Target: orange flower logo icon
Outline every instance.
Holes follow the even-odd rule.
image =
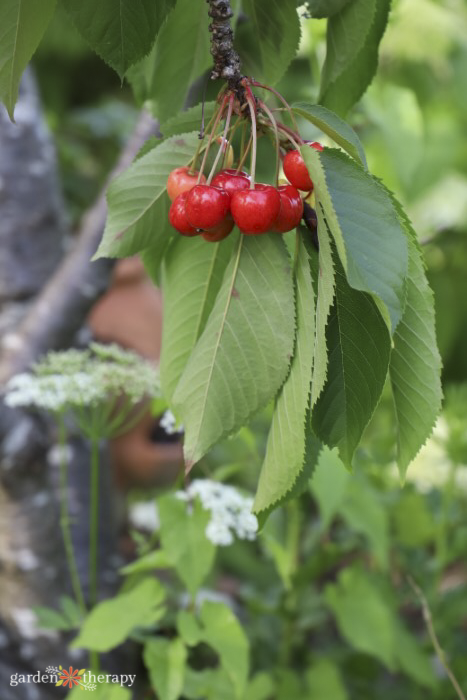
[[[58,676],[59,680],[56,684],[56,686],[62,686],[72,688],[75,685],[84,685],[80,683],[82,676],[85,672],[86,669],[75,670],[70,666],[68,671],[64,670],[60,665],[60,675]]]

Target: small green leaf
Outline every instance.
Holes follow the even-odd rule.
[[[333,112],[320,105],[314,105],[303,102],[293,104],[292,108],[294,113],[308,120],[320,129],[332,139],[337,144],[343,148],[348,154],[362,165],[367,170],[367,164],[363,146],[357,134],[346,122]]]
[[[177,629],[184,642],[189,646],[197,646],[203,639],[203,632],[194,614],[184,610],[180,610],[177,615]]]
[[[149,673],[152,687],[157,693],[159,700],[177,700],[182,695],[187,655],[187,651],[181,639],[177,638],[171,641],[162,639],[152,639],[145,644],[143,658]]]
[[[249,682],[246,691],[244,700],[270,700],[274,694],[275,685],[271,676],[263,672],[258,672]]]
[[[17,100],[21,76],[37,47],[54,13],[56,0],[1,0],[0,5],[0,99],[5,105],[11,119],[13,119],[14,107]]]
[[[121,644],[136,627],[150,626],[162,616],[164,610],[160,607],[165,598],[165,591],[163,587],[156,579],[149,578],[144,580],[128,592],[122,593],[111,599],[98,604],[89,614],[85,620],[80,632],[72,644],[72,648],[85,648],[100,651],[107,651]]]
[[[188,468],[197,462],[216,442],[244,426],[249,418],[272,399],[285,379],[293,352],[294,330],[294,295],[288,255],[281,237],[273,234],[258,236],[239,236],[235,253],[225,273],[222,285],[203,332],[187,364],[173,397],[173,406],[185,428],[185,457]]]
[[[326,59],[323,67],[319,101],[325,106],[343,116],[362,96],[373,78],[377,69],[379,44],[386,28],[389,12],[390,0],[352,0],[328,21]]]
[[[179,236],[173,243],[165,259],[163,274],[164,316],[160,368],[163,394],[170,401],[191,354],[205,326],[221,286],[226,267],[231,257],[235,238],[232,234],[228,239],[209,245],[202,237],[190,238]]]
[[[216,550],[214,545],[206,538],[205,531],[210,519],[210,513],[202,508],[201,503],[196,499],[191,506],[172,495],[160,497],[157,502],[161,521],[160,532],[162,545],[172,565],[181,579],[192,595],[196,593],[212,568]]]
[[[306,672],[306,679],[309,690],[309,694],[306,696],[308,700],[323,700],[325,697],[333,700],[348,700],[348,695],[337,666],[327,659],[320,659]]]
[[[43,606],[36,606],[32,609],[37,618],[37,627],[44,629],[49,629],[62,630],[62,631],[74,629],[75,625],[67,616],[56,610]]]
[[[175,0],[114,0],[101,0],[97,3],[92,0],[62,0],[63,4],[78,30],[94,51],[116,71],[122,79],[130,66],[134,64],[148,54],[156,38],[158,32],[169,11],[174,4]]]
[[[150,571],[157,569],[162,569],[169,568],[171,565],[165,550],[161,549],[157,549],[141,557],[135,561],[122,568],[121,571],[125,575]]]

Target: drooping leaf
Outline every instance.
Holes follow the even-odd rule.
[[[308,120],[320,129],[331,138],[334,142],[340,146],[367,170],[367,164],[364,149],[358,136],[349,124],[336,114],[330,110],[320,105],[310,104],[303,102],[293,104],[292,108],[294,113]]]
[[[313,18],[320,18],[331,17],[341,11],[343,7],[353,0],[307,0],[307,6]]]
[[[54,13],[56,0],[1,0],[0,5],[0,101],[4,103],[11,119],[13,119],[14,107],[17,99],[21,76],[37,47]]]
[[[255,412],[266,405],[274,396],[285,379],[293,352],[294,332],[294,295],[287,251],[281,238],[273,233],[260,236],[239,236],[236,250],[225,273],[221,288],[204,330],[189,360],[173,397],[173,405],[185,428],[185,458],[188,468],[199,460],[217,441],[241,428]]]
[[[199,131],[201,126],[202,114],[202,105],[201,103],[168,119],[160,127],[161,132],[166,138],[180,133],[187,133],[193,131]],[[215,112],[218,106],[215,101],[205,103],[204,107],[205,127]]]
[[[175,0],[108,0],[101,0],[97,3],[92,0],[61,0],[79,32],[97,54],[105,61],[123,78],[128,68],[140,60],[149,53],[160,28]]]
[[[258,65],[254,75],[269,85],[276,83],[283,75],[296,54],[300,39],[300,25],[295,0],[244,0],[243,9],[248,18],[251,35],[254,39],[253,46],[257,47],[254,62]]]
[[[344,273],[339,263],[336,267],[336,294],[327,329],[327,340],[329,351],[328,377],[324,388],[313,410],[312,425],[318,437],[327,445],[339,447],[339,455],[346,466],[351,467],[354,452],[381,396],[387,374],[391,348],[390,335],[378,308],[369,295],[352,289],[347,283]]]
[[[72,644],[72,648],[85,648],[100,651],[107,651],[121,644],[135,628],[150,625],[162,617],[164,610],[161,606],[165,598],[165,588],[155,579],[147,578],[128,592],[124,592],[109,600],[102,602],[91,611],[85,620],[80,632]]]
[[[344,5],[340,11],[328,20],[326,61],[323,67],[319,102],[330,109],[343,116],[362,96],[373,78],[377,69],[379,44],[386,28],[389,12],[390,0],[353,0]]]
[[[350,286],[356,289],[370,293],[374,299],[393,333],[404,311],[408,262],[408,247],[406,235],[390,197],[369,174],[362,169],[358,164],[343,153],[334,149],[326,149],[321,153],[307,146],[303,146],[301,151],[315,186],[317,205],[321,205],[330,231],[333,237]]]
[[[164,308],[163,334],[160,367],[162,384],[164,396],[170,401],[189,358],[212,310],[218,292],[221,286],[224,273],[232,253],[235,233],[219,243],[210,244],[200,237],[193,238],[177,237],[165,259],[163,276]]]
[[[169,15],[158,35],[153,49],[148,57],[136,69],[142,75],[145,86],[145,99],[151,100],[153,112],[162,123],[177,113],[185,103],[188,88],[211,64],[208,8],[204,2],[193,2],[193,0],[177,0],[174,10]]]
[[[192,508],[188,508],[185,502],[170,495],[161,497],[157,502],[161,521],[160,532],[161,542],[169,560],[179,576],[191,594],[195,594],[209,573],[214,562],[215,546],[206,538],[205,531],[210,519],[210,512],[203,509],[199,500],[194,501]]]
[[[198,142],[197,133],[177,135],[167,140],[136,161],[123,173],[112,182],[107,192],[108,210],[108,217],[102,240],[94,259],[101,257],[127,257],[159,243],[163,245],[167,234],[166,222],[170,203],[166,191],[167,177],[174,168],[187,165],[193,156]]]
[[[315,329],[315,304],[309,256],[302,236],[297,233],[297,258],[294,272],[296,304],[296,336],[294,353],[288,377],[277,399],[273,415],[266,448],[266,452],[259,479],[254,505],[255,512],[266,510],[281,499],[290,491],[303,468],[305,453],[306,431],[306,419],[309,402],[311,383]]]
[[[399,204],[396,202],[401,220],[406,230],[409,243],[409,276],[407,286],[407,300],[403,316],[394,336],[394,342],[389,369],[398,426],[398,465],[401,476],[405,476],[407,468],[429,436],[441,408],[442,395],[441,380],[441,358],[437,347],[433,295],[426,278],[422,254],[410,223]]]
[[[187,655],[187,650],[182,640],[178,638],[171,640],[158,638],[151,639],[145,644],[143,657],[145,665],[148,670],[152,686],[160,700],[178,700],[182,693],[183,688]]]

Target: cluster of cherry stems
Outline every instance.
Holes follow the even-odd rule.
[[[250,84],[272,91],[284,104],[296,126],[292,111],[281,95],[272,89],[245,78],[244,84],[246,99],[243,106],[232,92],[226,91],[219,97],[220,106],[208,127],[212,127],[199,172],[195,169],[204,136],[190,166],[173,169],[168,178],[167,191],[172,203],[169,212],[169,223],[183,236],[201,235],[208,242],[216,242],[228,237],[235,224],[243,234],[254,235],[271,232],[282,233],[292,230],[298,225],[303,215],[304,201],[313,190],[313,184],[300,152],[299,145],[305,143],[318,150],[323,150],[318,142],[303,142],[298,132],[277,121],[270,109],[253,95]],[[255,183],[257,130],[264,131],[270,128],[274,133],[277,153],[276,176],[276,186]],[[234,157],[231,142],[237,125],[246,123],[244,113],[248,107],[251,132],[247,145],[242,138],[242,154],[237,168],[232,168]],[[203,173],[209,149],[215,137],[220,145],[210,173],[207,179]],[[278,179],[280,158],[282,158],[283,171],[290,184],[280,184]],[[241,169],[251,147],[251,175]],[[222,136],[215,136],[218,124],[225,114],[225,128]],[[231,120],[234,113],[238,116],[236,124],[231,128]],[[223,169],[215,175],[221,156]]]

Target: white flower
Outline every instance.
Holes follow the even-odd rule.
[[[186,501],[198,497],[204,509],[211,511],[211,518],[206,529],[206,536],[213,543],[220,546],[227,546],[233,543],[235,534],[239,539],[246,539],[251,540],[255,539],[258,529],[258,522],[252,511],[253,499],[242,495],[235,487],[207,479],[193,481],[185,491],[177,492],[177,497]]]
[[[178,433],[183,433],[183,426],[177,427],[176,423],[176,419],[174,415],[171,410],[166,410],[160,419],[159,424],[169,436]]]
[[[151,532],[158,531],[160,527],[160,521],[157,507],[154,501],[143,501],[141,502],[133,503],[129,509],[129,519],[133,527]]]

